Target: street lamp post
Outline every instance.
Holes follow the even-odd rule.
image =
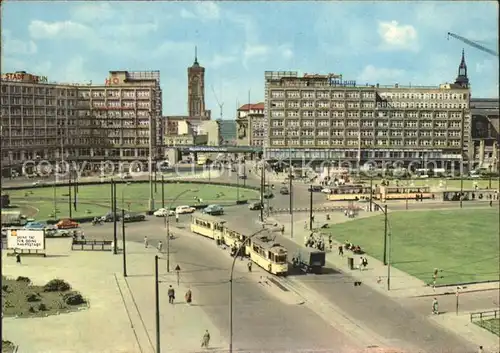
[[[243,240],[238,249],[233,259],[232,266],[231,265],[229,284],[230,284],[229,289],[229,295],[230,299],[229,308],[230,313],[229,314],[229,321],[230,325],[229,330],[229,353],[233,353],[233,278],[235,263],[238,256],[248,241],[249,241],[255,236],[266,230],[266,228],[263,228],[258,231],[252,234]]]
[[[126,248],[125,237],[126,239],[125,232],[125,211],[122,207],[122,221],[121,219],[122,227],[122,243],[123,251],[122,255],[123,259],[123,276],[126,277],[127,277],[127,269],[126,252]]]
[[[310,201],[309,218],[309,230],[312,231],[313,227],[313,185],[310,185]]]
[[[293,190],[292,192],[293,184],[292,179],[293,175],[292,168],[292,160],[291,153],[292,151],[290,147],[289,149],[289,199],[290,219],[290,234],[292,239],[293,237],[294,226],[293,209]]]
[[[489,189],[491,189],[492,185],[491,186],[492,182],[492,165],[490,164],[488,168],[489,170]]]
[[[162,172],[161,179],[161,184],[162,200],[162,208],[165,208],[164,185],[164,176]]]
[[[159,259],[158,255],[155,255],[155,317],[156,339],[156,353],[161,353],[160,344],[160,309],[159,288],[159,270],[158,261]]]
[[[391,257],[390,259],[391,251],[391,236],[389,226],[388,214],[387,205],[382,208],[379,204],[374,201],[373,200],[373,204],[379,208],[384,214],[384,252],[383,256],[384,264],[388,266],[387,271],[387,289],[390,290],[390,283]]]
[[[167,234],[167,272],[170,272],[170,223],[169,212],[171,209],[173,204],[183,195],[188,192],[195,192],[198,190],[194,189],[187,189],[178,194],[170,203],[165,215],[164,220],[166,230]]]

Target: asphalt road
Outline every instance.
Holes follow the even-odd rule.
[[[357,346],[345,335],[331,326],[305,306],[290,302],[280,288],[271,284],[272,288],[266,288],[249,277],[244,263],[237,264],[234,285],[234,348],[252,351],[272,352],[297,351],[311,349],[317,352],[330,350],[334,347],[336,353],[352,352]],[[196,305],[200,305],[225,337],[229,337],[229,314],[228,310],[229,298],[228,286],[229,270],[232,259],[227,252],[217,248],[214,242],[196,235],[181,234],[171,241],[171,269],[180,264],[182,281],[193,289]],[[128,240],[143,242],[144,236],[148,237],[150,244],[154,247],[160,239],[165,243],[165,234],[162,218],[153,218],[144,222],[127,224],[126,235]],[[112,239],[112,223],[99,226],[84,226],[87,238]],[[190,216],[183,215],[180,224],[187,226]]]
[[[434,324],[426,319],[432,299],[427,299],[427,305],[408,305],[403,302],[398,302],[366,286],[355,287],[353,277],[335,268],[327,269],[328,274],[314,275],[291,276],[290,279],[308,287],[321,296],[325,300],[341,308],[351,318],[362,323],[372,331],[388,339],[393,346],[405,348],[411,351],[419,349],[429,353],[447,351],[457,353],[474,351],[474,347],[466,340]],[[258,216],[250,217],[247,212],[239,212],[235,209],[230,209],[223,218],[234,221],[245,227],[259,229],[256,220]],[[278,236],[279,242],[288,249],[290,255],[296,253],[299,247],[296,243],[286,238]]]

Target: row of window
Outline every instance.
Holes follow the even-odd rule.
[[[11,93],[12,94],[34,95],[51,96],[57,96],[76,97],[77,89],[69,89],[49,87],[34,87],[31,85],[27,86],[17,85],[10,85],[2,84],[1,91],[2,95]]]
[[[316,131],[312,130],[290,131],[286,132],[281,130],[276,131],[272,131],[272,136],[317,136],[321,137],[338,136],[343,136],[356,137],[360,135],[363,136],[396,136],[415,137],[419,136],[428,137],[460,137],[461,133],[458,131],[404,131],[397,130],[393,131],[389,131],[381,130],[383,131],[364,130],[359,132],[355,130],[320,130]]]
[[[357,118],[361,117],[380,118],[402,118],[406,117],[421,118],[436,118],[445,119],[449,117],[452,118],[461,118],[462,114],[461,112],[419,112],[412,111],[408,112],[398,111],[380,111],[376,112],[372,111],[352,111],[334,110],[330,111],[322,110],[306,110],[302,111],[296,110],[289,111],[279,110],[270,110],[270,116],[274,118],[295,117],[340,117]]]
[[[371,139],[367,140],[361,140],[361,145],[364,146],[441,146],[456,147],[460,146],[461,142],[460,140],[448,140],[450,141],[442,140],[389,140],[376,140]],[[360,141],[356,140],[349,140],[345,141],[340,139],[301,139],[303,140],[293,139],[287,141],[277,139],[275,140],[271,140],[271,146],[346,146],[360,146]]]
[[[360,99],[374,99],[376,94],[375,91],[369,91],[349,90],[345,91],[333,90],[282,90],[277,90],[273,89],[269,91],[272,98],[305,98],[309,99],[313,98],[320,99],[330,98],[337,99]],[[395,93],[389,92],[379,92],[380,96],[392,99],[425,100],[443,100],[468,101],[468,93],[449,92],[445,93],[434,93],[430,92],[426,93],[406,92],[399,92]]]
[[[381,127],[385,127],[389,126],[394,127],[411,127],[415,128],[419,126],[425,128],[460,128],[462,122],[458,121],[423,121],[393,121],[389,122],[383,121],[361,121],[361,126],[364,127],[372,127],[376,126]],[[281,120],[271,120],[271,127],[284,127],[289,128],[312,127],[346,126],[352,127],[356,127],[360,126],[360,121],[347,121],[345,124],[344,120],[289,120],[285,121]]]
[[[113,98],[134,99],[138,98],[141,99],[150,98],[150,90],[143,90],[139,89],[137,90],[117,90],[95,91],[95,90],[84,92],[79,90],[78,97],[86,99],[93,98]]]

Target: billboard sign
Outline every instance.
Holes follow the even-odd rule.
[[[8,229],[7,240],[7,249],[28,250],[45,250],[45,233],[43,229]]]

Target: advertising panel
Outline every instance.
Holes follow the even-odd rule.
[[[28,250],[45,250],[45,233],[43,229],[9,229],[7,236],[7,249]]]

